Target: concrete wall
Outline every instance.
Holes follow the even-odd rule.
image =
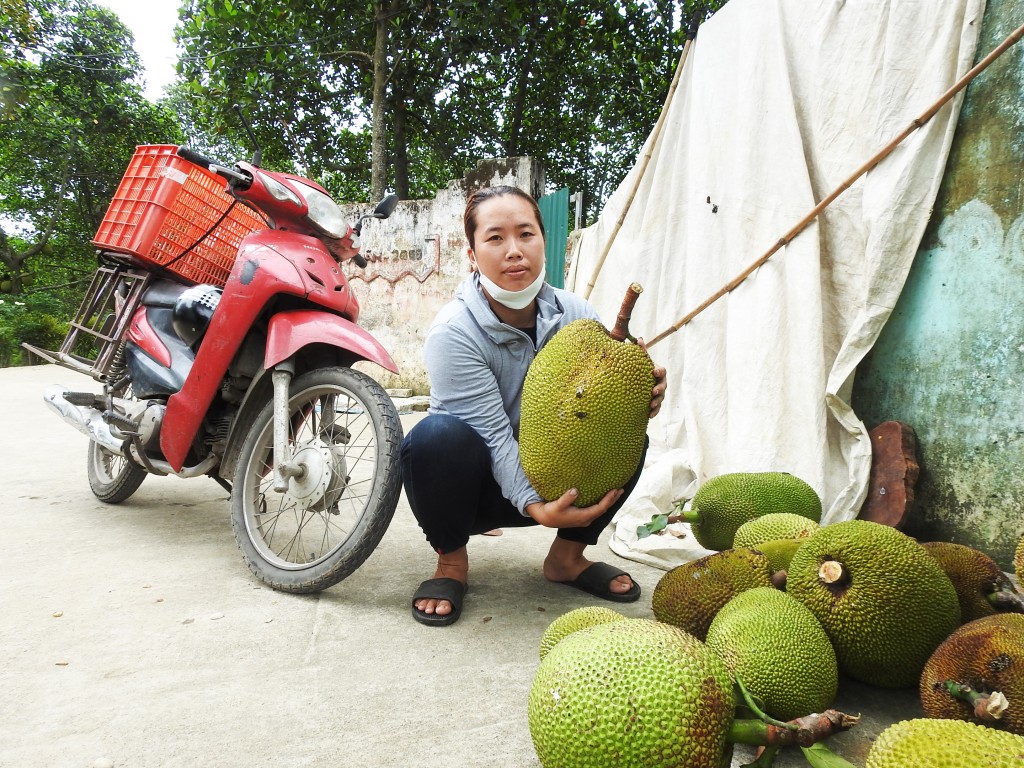
[[[500,184],[517,185],[537,197],[544,193],[544,169],[532,158],[486,159],[462,179],[453,181],[432,200],[402,201],[389,219],[365,221],[362,233],[362,251],[368,262],[364,270],[350,264],[344,270],[361,307],[359,324],[375,336],[391,354],[400,369],[400,375],[394,376],[375,365],[361,363],[359,367],[389,388],[413,389],[414,394],[428,394],[429,382],[422,357],[423,338],[437,311],[454,296],[455,288],[468,273],[467,243],[463,229],[463,211],[468,196],[476,189]],[[353,221],[358,215],[368,213],[372,206],[350,206],[346,212]]]
[[[954,541],[984,550],[1009,570],[1015,546],[1024,529],[1024,171],[1024,44],[1016,44],[969,85],[945,175],[933,216],[898,304],[877,345],[858,370],[852,405],[869,428],[891,418],[910,424],[917,432],[921,468],[916,507],[907,532],[926,540]],[[979,60],[1024,22],[1024,6],[1016,0],[988,0],[978,51]]]

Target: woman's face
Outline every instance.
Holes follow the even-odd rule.
[[[515,195],[502,195],[485,200],[477,209],[474,236],[474,246],[470,251],[471,261],[481,273],[503,289],[511,291],[521,290],[531,285],[542,272],[545,262],[545,244],[540,225],[532,208],[527,201]]]

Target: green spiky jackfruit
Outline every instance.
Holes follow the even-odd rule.
[[[1013,560],[1014,572],[1019,583],[1024,577],[1024,536],[1022,536],[1016,546]]]
[[[855,679],[888,689],[915,686],[930,654],[960,623],[960,610],[955,588],[937,563],[918,542],[894,528],[863,520],[853,520],[820,527],[794,554],[788,570],[787,592],[806,605],[821,623],[831,640],[839,661],[840,671]]]
[[[543,634],[540,642],[539,651],[541,661],[555,645],[567,636],[573,633],[589,627],[608,622],[624,620],[625,616],[609,608],[600,606],[587,606],[572,610],[562,615],[550,623]]]
[[[961,610],[961,621],[965,623],[998,613],[995,601],[1001,596],[1017,604],[1017,611],[1024,603],[1024,599],[1002,569],[991,557],[977,549],[964,545],[947,542],[928,542],[921,544],[935,559],[952,582],[959,599]]]
[[[727,732],[733,720],[735,703],[732,681],[721,660],[700,641],[680,629],[649,619],[627,619],[586,628],[564,638],[546,655],[535,675],[528,699],[528,722],[535,750],[543,768],[677,768],[681,766],[712,768],[728,764]]]
[[[919,693],[925,713],[931,718],[961,719],[1024,735],[1024,614],[999,614],[978,619],[963,625],[942,642],[929,659],[921,675]],[[996,719],[980,719],[973,706],[953,696],[942,684],[950,680],[968,686],[978,693],[1002,692],[1009,705]]]
[[[779,539],[781,540],[766,541],[752,548],[767,556],[774,572],[787,571],[793,556],[803,543],[805,539]]]
[[[785,539],[805,539],[812,533],[820,527],[818,522],[796,514],[784,512],[782,513],[772,513],[749,520],[741,525],[737,530],[734,536],[733,546],[755,548],[764,542]]]
[[[598,321],[583,318],[565,326],[544,346],[530,365],[523,387],[519,437],[520,459],[527,478],[545,500],[557,499],[573,487],[579,491],[575,506],[588,506],[600,500],[608,491],[623,487],[636,471],[642,455],[654,382],[654,365],[646,351],[636,344],[615,341]]]
[[[754,587],[771,586],[771,566],[767,556],[743,547],[722,551],[675,567],[664,574],[656,586],[652,596],[652,609],[656,619],[684,630],[703,641],[712,621],[721,608],[740,592]]]
[[[1024,762],[1024,737],[983,727],[962,720],[913,719],[895,723],[882,731],[868,753],[865,768],[1019,768]]]
[[[806,607],[789,595],[773,587],[757,587],[738,594],[721,609],[708,628],[706,644],[721,657],[732,676],[742,680],[747,690],[759,700],[767,713],[781,720],[788,720],[824,710],[834,701],[838,686],[838,670],[836,657],[830,641],[820,623]]]
[[[814,489],[804,481],[792,474],[781,472],[759,472],[755,473],[731,473],[720,475],[705,482],[694,495],[687,516],[694,536],[705,549],[722,551],[733,546],[735,534],[740,526],[750,520],[772,513],[791,513],[819,523],[822,512],[821,501]]]

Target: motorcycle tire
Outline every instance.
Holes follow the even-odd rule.
[[[148,474],[145,470],[133,464],[126,459],[102,447],[94,441],[90,441],[87,459],[87,475],[91,490],[97,499],[105,503],[116,504],[125,501],[134,494]]]
[[[290,386],[288,443],[291,459],[305,468],[302,476],[289,478],[289,490],[281,494],[273,490],[274,433],[272,400],[258,414],[245,438],[235,470],[231,500],[232,529],[245,562],[256,577],[276,590],[308,594],[330,587],[353,573],[378,546],[395,512],[402,487],[398,459],[403,430],[393,401],[378,383],[365,374],[348,368],[319,368],[295,378]]]

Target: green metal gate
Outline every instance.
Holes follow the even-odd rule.
[[[568,238],[569,216],[569,189],[565,188],[540,198],[538,202],[545,230],[547,280],[553,287],[564,288],[565,257]]]

